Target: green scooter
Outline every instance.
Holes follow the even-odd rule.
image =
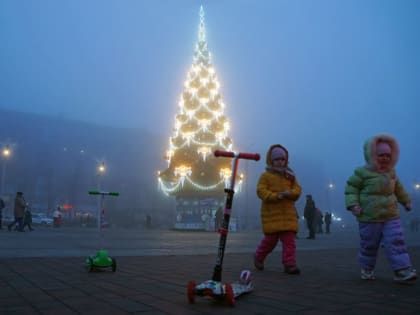
[[[87,268],[89,272],[107,268],[111,268],[112,272],[116,272],[116,260],[108,255],[108,250],[100,249],[96,254],[96,256],[89,256],[86,260]],[[106,195],[111,196],[119,196],[118,192],[89,191],[89,195],[101,195],[100,205],[98,211],[98,229],[101,234],[101,248],[103,247],[103,239],[101,219],[104,218],[104,199]]]

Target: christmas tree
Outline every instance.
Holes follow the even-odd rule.
[[[224,193],[224,189],[230,181],[231,171],[231,160],[224,158],[215,158],[213,152],[217,150],[232,151],[232,141],[228,135],[230,127],[228,119],[224,115],[224,105],[220,92],[220,85],[211,62],[211,58],[206,39],[203,7],[201,7],[198,40],[195,49],[193,63],[188,73],[183,92],[180,97],[173,133],[169,140],[169,147],[165,155],[167,163],[167,169],[159,174],[159,187],[166,194],[184,198],[195,196],[207,197],[211,196],[220,198]],[[238,183],[236,190],[241,186],[242,178]]]

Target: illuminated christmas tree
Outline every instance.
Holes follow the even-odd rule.
[[[232,141],[228,135],[230,127],[228,120],[224,114],[224,105],[220,92],[220,85],[211,62],[211,56],[206,42],[204,18],[204,11],[201,6],[198,39],[195,49],[193,63],[188,73],[183,92],[180,97],[173,133],[169,140],[169,147],[165,155],[167,163],[167,169],[159,174],[159,187],[165,194],[177,197],[177,222],[187,214],[199,218],[214,211],[216,206],[220,206],[224,196],[224,189],[230,181],[231,171],[231,160],[224,158],[215,158],[213,152],[217,150],[232,151]],[[236,189],[240,188],[242,180],[239,180]],[[202,206],[203,202],[208,206]]]

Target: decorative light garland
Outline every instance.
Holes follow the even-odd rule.
[[[193,181],[190,176],[186,175],[184,179],[188,182],[195,188],[200,191],[207,191],[214,190],[223,183],[223,187],[226,188],[229,186],[229,181],[226,182],[225,178],[223,178],[218,182],[214,184],[205,186],[200,184]],[[177,192],[181,191],[183,184],[180,178],[176,182],[172,182],[172,185],[167,185],[158,177],[159,185],[159,189],[165,193],[168,196]],[[241,192],[242,190],[243,179],[241,178],[235,187],[235,192]]]

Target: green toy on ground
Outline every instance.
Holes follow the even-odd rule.
[[[108,251],[104,250],[99,250],[97,253],[95,257],[89,256],[86,260],[86,262],[88,266],[88,271],[90,272],[95,270],[95,268],[107,268],[111,267],[113,273],[114,272],[116,271],[116,260],[113,258],[108,256]]]

